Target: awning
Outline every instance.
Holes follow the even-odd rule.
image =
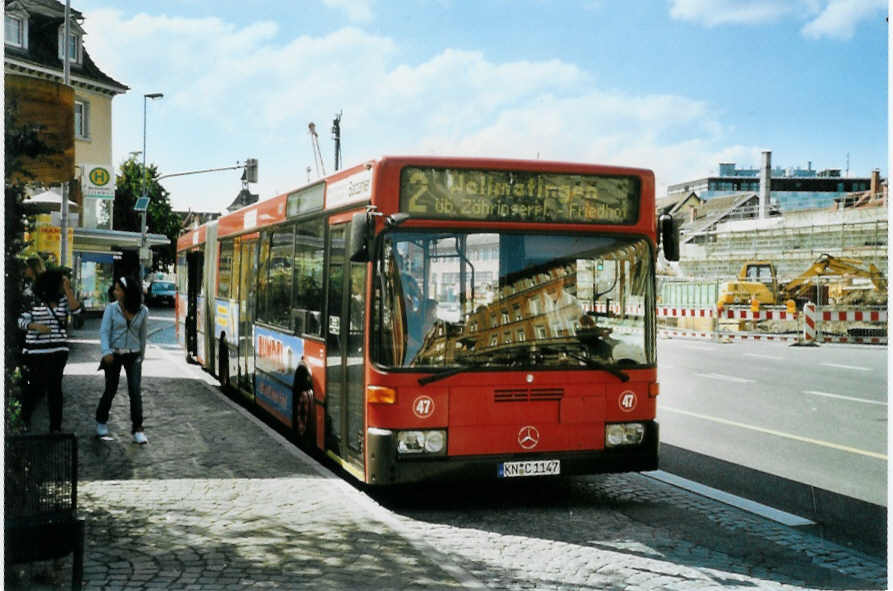
[[[75,255],[80,257],[81,262],[91,262],[105,264],[112,264],[116,258],[120,256],[121,253],[115,252],[104,252],[106,253],[83,251],[79,251],[75,248]]]
[[[75,251],[80,244],[86,250],[102,250],[106,248],[137,249],[141,246],[141,233],[135,232],[88,228],[74,228]],[[170,244],[170,240],[164,234],[147,233],[147,242],[150,247]]]

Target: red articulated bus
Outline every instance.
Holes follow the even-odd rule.
[[[641,169],[556,162],[434,157],[384,157],[337,173],[286,194],[245,207],[184,234],[178,241],[178,337],[188,356],[295,433],[302,445],[325,452],[363,483],[390,484],[462,477],[498,478],[650,470],[658,465],[655,268],[660,241],[667,260],[678,259],[678,237],[671,217],[655,218],[654,173]]]

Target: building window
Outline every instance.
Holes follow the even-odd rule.
[[[69,33],[69,61],[75,63],[81,63],[81,57],[80,53],[81,45],[81,37],[72,29]],[[62,25],[59,30],[58,39],[58,57],[60,60],[64,59],[64,46],[63,42],[64,34],[64,25]]]
[[[90,137],[89,133],[90,129],[89,120],[89,102],[81,100],[75,100],[74,105],[74,127],[75,137],[82,139],[87,139]]]
[[[27,24],[28,22],[26,17],[13,14],[5,14],[5,45],[27,49]]]

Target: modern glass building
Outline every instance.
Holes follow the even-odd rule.
[[[847,193],[869,191],[871,179],[867,177],[842,177],[839,169],[816,171],[809,164],[808,168],[773,168],[770,181],[770,201],[777,204],[782,211],[789,211],[830,207],[836,199]],[[706,200],[719,196],[751,191],[759,192],[759,169],[738,169],[734,163],[719,163],[719,175],[717,175],[670,185],[667,190],[669,196],[696,193],[699,198]]]

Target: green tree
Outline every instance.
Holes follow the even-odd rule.
[[[20,121],[16,101],[7,101],[4,108],[5,162],[5,275],[4,279],[5,337],[6,346],[4,351],[5,387],[6,396],[5,419],[7,434],[21,429],[18,399],[22,384],[19,339],[20,332],[16,321],[23,308],[23,251],[28,245],[23,236],[29,229],[29,220],[22,205],[26,195],[26,184],[22,179],[33,179],[34,175],[24,167],[23,158],[37,158],[55,153],[40,137],[42,127],[32,123]]]
[[[181,229],[179,216],[172,211],[168,191],[157,181],[158,171],[156,165],[146,165],[147,173],[145,180],[146,195],[150,197],[150,203],[147,212],[147,232],[162,234],[169,238],[169,242],[166,246],[153,248],[153,270],[159,270],[175,262],[176,241]],[[143,196],[144,169],[142,164],[132,158],[125,161],[118,169],[114,202],[114,211],[113,228],[118,230],[141,232],[141,215],[133,210],[138,197]]]

